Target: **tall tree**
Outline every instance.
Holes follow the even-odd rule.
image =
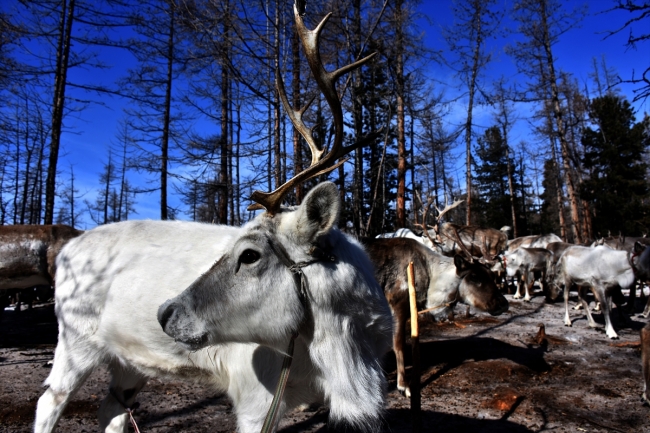
[[[516,42],[509,52],[517,61],[520,71],[536,80],[529,91],[535,93],[536,97],[548,100],[555,124],[554,129],[560,145],[566,189],[568,194],[571,213],[571,230],[574,241],[578,243],[582,241],[579,226],[579,200],[576,182],[571,165],[570,150],[566,134],[565,113],[560,100],[560,94],[554,56],[552,48],[558,41],[560,36],[573,27],[583,14],[580,10],[568,12],[563,9],[563,3],[557,0],[519,0],[514,7],[514,18],[519,23],[518,32],[524,36],[524,40]]]
[[[479,195],[475,204],[478,211],[475,222],[480,225],[492,227],[512,226],[513,222],[511,210],[511,202],[509,182],[513,180],[513,191],[518,191],[520,182],[512,168],[516,164],[506,151],[507,146],[499,126],[492,126],[486,130],[482,136],[478,138],[476,149],[475,172],[476,172],[475,185]],[[511,197],[519,204],[521,197]],[[504,154],[509,156],[504,158]]]
[[[406,227],[406,177],[407,163],[405,129],[405,112],[404,57],[404,28],[406,25],[406,15],[403,10],[403,0],[396,0],[395,5],[395,28],[396,38],[395,42],[396,54],[396,68],[395,72],[396,84],[397,148],[398,163],[397,174],[397,183],[396,226],[399,228]]]
[[[518,238],[519,234],[517,221],[518,217],[517,208],[515,204],[515,187],[513,174],[514,170],[511,161],[510,154],[509,133],[515,122],[514,111],[510,104],[508,92],[503,79],[496,83],[494,92],[495,108],[495,120],[500,128],[504,143],[506,164],[507,164],[507,173],[512,223],[513,236]]]
[[[585,149],[583,164],[591,171],[591,176],[584,182],[583,189],[585,199],[590,200],[594,209],[593,225],[596,232],[605,233],[610,230],[615,233],[620,231],[625,235],[637,235],[648,232],[650,228],[650,207],[647,203],[650,194],[645,177],[648,166],[644,155],[650,147],[650,117],[645,117],[642,122],[636,123],[632,108],[627,100],[614,95],[606,95],[593,100],[590,105],[589,116],[596,128],[586,127],[581,138]]]
[[[179,15],[180,11],[174,0],[139,0],[130,18],[137,36],[130,39],[129,45],[131,53],[137,58],[137,64],[120,82],[123,93],[134,101],[136,105],[125,110],[130,120],[128,127],[132,134],[137,136],[140,151],[135,165],[137,169],[157,177],[157,186],[153,189],[159,191],[160,217],[163,220],[168,219],[168,184],[170,176],[169,170],[172,151],[171,143],[179,139],[175,135],[182,118],[182,110],[174,110],[174,84],[178,79],[182,65],[183,49],[184,45],[180,31]]]
[[[453,5],[454,19],[454,24],[445,29],[445,37],[451,52],[458,56],[453,64],[467,90],[467,115],[465,123],[466,173],[466,224],[471,225],[472,195],[471,150],[473,123],[473,113],[477,99],[477,93],[481,91],[480,78],[482,72],[490,61],[491,57],[486,48],[486,39],[497,34],[501,22],[502,14],[494,9],[497,4],[497,0],[459,0]]]

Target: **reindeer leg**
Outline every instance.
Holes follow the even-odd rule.
[[[397,389],[406,396],[410,398],[410,389],[406,380],[404,353],[404,348],[406,337],[406,321],[410,316],[408,308],[408,298],[404,296],[404,301],[399,302],[399,304],[395,306],[393,312],[395,316],[395,328],[393,338],[393,348],[396,359],[396,374],[397,372],[396,385]]]
[[[513,296],[513,299],[519,299],[523,296],[521,294],[522,288],[521,289],[522,284],[522,281],[526,280],[524,275],[521,275],[520,278],[517,279],[517,288],[516,292]]]
[[[96,366],[100,364],[101,356],[88,342],[77,338],[70,342],[68,334],[60,327],[58,343],[55,352],[53,367],[45,383],[49,387],[38,400],[34,425],[34,433],[52,433],[65,408],[70,400],[82,385]]]
[[[100,431],[107,433],[128,433],[129,418],[125,408],[132,408],[135,402],[137,395],[146,383],[147,379],[130,369],[126,369],[117,362],[114,362],[109,368],[111,373],[110,392],[103,400],[98,411],[100,427]]]
[[[611,296],[608,296],[604,288],[599,286],[593,289],[594,293],[600,302],[606,325],[605,328],[607,336],[611,339],[618,339],[618,336],[612,324],[611,317]]]
[[[647,297],[647,302],[643,312],[642,315],[644,318],[648,318],[650,315],[650,296]]]
[[[570,319],[569,312],[569,308],[568,304],[569,298],[569,292],[571,285],[572,284],[568,281],[565,282],[564,293],[565,314],[565,318],[564,320],[565,326],[572,326],[572,323]]]
[[[526,276],[524,281],[525,287],[525,296],[523,300],[525,302],[530,302],[530,301],[532,297],[531,295],[533,290],[534,280],[534,276],[532,271],[526,271],[525,276]]]
[[[636,296],[636,291],[637,281],[636,281],[630,286],[628,299],[626,309],[625,307],[626,312],[631,314],[634,313],[635,308]],[[643,292],[643,288],[641,285],[641,292]]]
[[[585,287],[579,287],[579,295],[587,316],[588,320],[588,326],[592,328],[602,328],[602,325],[595,322],[592,315],[587,302],[586,298],[586,294],[587,288]],[[595,288],[591,286],[591,288],[595,295],[597,300],[599,300],[599,296],[596,292]]]

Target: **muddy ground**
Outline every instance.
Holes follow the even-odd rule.
[[[638,315],[642,308],[641,301],[637,300],[637,312],[625,327],[618,319],[618,311],[613,313],[620,340],[610,341],[602,331],[589,328],[583,311],[570,311],[575,324],[570,328],[563,326],[563,302],[548,304],[538,294],[530,304],[515,300],[509,295],[510,311],[497,318],[472,311],[467,318],[464,305],[458,308],[455,323],[438,324],[425,320],[421,321],[422,407],[423,432],[650,432],[650,408],[641,404],[642,389],[639,340],[639,331],[647,321]],[[30,311],[5,311],[0,320],[0,432],[30,432],[36,403],[43,390],[42,383],[49,372],[48,361],[52,359],[56,340],[56,323],[52,304],[43,304]],[[235,432],[235,422],[228,399],[211,390],[179,381],[167,382],[152,380],[138,397],[140,405],[135,417],[142,433],[183,432]],[[96,411],[107,389],[107,374],[98,370],[89,379],[66,410],[59,426],[60,432],[93,432],[97,430]],[[390,382],[384,432],[411,433],[410,401],[395,391],[394,357],[386,358],[386,369]],[[326,432],[327,409],[321,408],[305,412],[293,412],[286,415],[281,424],[281,432]],[[547,337],[542,343],[535,339],[540,323],[544,323]],[[595,319],[603,324],[601,313],[595,313]]]

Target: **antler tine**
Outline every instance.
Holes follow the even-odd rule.
[[[433,203],[433,198],[428,196],[427,200],[427,204],[424,211],[423,216],[422,225],[423,231],[426,237],[434,244],[435,244],[439,243],[437,239],[433,239],[430,235],[428,230],[427,219],[428,213],[430,208]],[[436,237],[438,237],[438,235],[436,232]]]
[[[444,214],[453,209],[464,202],[463,200],[456,200],[455,202],[450,205],[446,205],[445,208],[441,211],[436,205],[436,210],[438,211],[438,215],[437,220],[439,222]]]
[[[313,136],[313,128],[306,126],[303,120],[303,116],[309,106],[313,103],[315,96],[310,99],[301,109],[294,109],[290,104],[287,97],[283,79],[280,75],[279,69],[276,69],[276,79],[279,95],[286,112],[295,128],[306,141],[311,151],[312,157],[311,165],[315,164],[321,157],[324,151],[318,145]]]
[[[470,261],[470,262],[474,262],[476,258],[472,255],[465,245],[461,239],[455,226],[453,226],[454,236],[455,234],[455,239],[463,252],[465,253]]]
[[[256,202],[247,209],[252,210],[264,207],[268,216],[272,216],[279,210],[283,197],[297,184],[306,180],[331,171],[343,164],[346,160],[335,161],[366,142],[367,140],[348,146],[343,146],[343,115],[340,99],[336,90],[336,80],[342,75],[364,64],[373,57],[374,53],[362,59],[331,72],[326,71],[322,63],[318,46],[321,32],[331,13],[324,17],[314,30],[307,29],[294,3],[294,15],[297,29],[305,51],[307,60],[315,80],[325,97],[332,113],[335,131],[334,141],[329,152],[323,157],[323,150],[318,146],[313,138],[312,129],[307,127],[302,120],[302,116],[309,104],[298,110],[291,108],[286,97],[282,80],[278,79],[278,90],[286,110],[289,114],[291,121],[308,143],[312,152],[312,162],[310,166],[279,187],[274,191],[269,193],[258,191],[253,192],[251,199]]]

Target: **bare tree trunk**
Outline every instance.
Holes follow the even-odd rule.
[[[396,79],[397,143],[398,162],[397,173],[398,180],[397,195],[396,224],[397,228],[406,227],[406,212],[405,208],[406,196],[406,179],[407,159],[405,143],[405,114],[404,91],[404,54],[403,27],[405,24],[402,17],[402,0],[396,0],[395,8],[396,12],[395,24],[396,28]]]
[[[470,88],[469,96],[468,113],[465,128],[466,158],[466,188],[467,192],[466,197],[466,224],[471,225],[472,190],[471,171],[471,137],[472,115],[472,111],[474,95],[474,89],[472,85]]]
[[[160,202],[161,220],[168,220],[168,210],[167,195],[169,147],[169,136],[171,117],[171,97],[173,77],[174,38],[175,16],[175,7],[174,2],[170,2],[170,16],[169,35],[167,47],[167,69],[165,95],[163,125],[161,146],[160,176],[161,180]]]
[[[228,128],[229,132],[228,161],[228,178],[230,181],[228,186],[229,206],[230,214],[229,219],[231,224],[234,224],[235,220],[235,199],[233,191],[233,158],[232,158],[234,138],[234,124],[232,120],[233,114],[233,99],[232,95],[233,89],[233,83],[230,79],[228,89],[228,103],[229,119]]]
[[[505,156],[507,164],[507,171],[510,199],[512,222],[513,236],[514,238],[518,237],[517,220],[515,202],[515,197],[513,181],[512,169],[509,156],[509,146],[506,139],[506,154]],[[506,132],[504,130],[504,135]],[[505,140],[505,134],[504,137]]]
[[[237,220],[236,221],[237,225],[241,224],[242,220],[240,209],[241,207],[240,198],[241,194],[240,167],[240,157],[241,135],[242,126],[241,123],[241,104],[240,100],[239,87],[236,88],[238,89],[237,96],[237,103],[236,108],[237,120],[236,136],[235,163],[236,167],[235,176],[235,186],[236,190],[234,193],[235,197],[236,215]]]
[[[361,231],[364,226],[363,198],[364,181],[363,166],[363,149],[358,147],[355,151],[354,162],[354,176],[353,189],[354,229],[357,236],[362,235]],[[361,139],[363,132],[363,122],[361,98],[361,70],[358,68],[352,72],[352,85],[351,89],[352,101],[352,113],[354,129],[354,138],[357,140]],[[353,0],[353,8],[354,14],[353,19],[352,40],[352,53],[360,56],[361,38],[361,0]]]
[[[558,209],[558,215],[560,227],[560,236],[564,242],[567,242],[567,236],[566,223],[564,213],[563,186],[562,186],[560,168],[556,150],[555,141],[553,137],[553,131],[550,131],[550,137],[553,161],[557,172],[556,176],[554,176],[555,185],[556,189],[556,197]]]
[[[278,92],[274,92],[273,109],[273,138],[274,164],[274,181],[276,186],[282,185],[282,180],[281,176],[282,168],[280,128],[280,104],[281,104]],[[279,29],[280,24],[279,19],[279,0],[276,0],[275,4],[274,37],[274,65],[276,69],[279,69],[280,63],[280,52]],[[276,80],[275,84],[275,88],[278,89],[278,84]],[[278,75],[275,75],[275,81]]]
[[[221,123],[220,150],[219,193],[218,223],[223,224],[227,224],[228,214],[228,187],[229,183],[228,176],[228,128],[229,122],[228,97],[229,81],[230,79],[227,65],[229,61],[229,49],[230,17],[229,0],[223,1],[224,15],[224,36],[221,54]]]
[[[480,6],[474,10],[477,16],[473,21],[477,27],[476,32],[476,39],[473,52],[472,65],[469,86],[469,97],[466,123],[465,128],[466,160],[466,187],[467,191],[466,208],[466,224],[471,225],[472,190],[471,171],[471,145],[473,114],[473,109],[479,65],[481,47],[483,40],[481,29],[482,20],[480,15],[481,11]]]
[[[29,184],[31,173],[30,173],[32,153],[33,149],[30,145],[29,140],[29,129],[30,127],[28,121],[26,121],[25,126],[25,146],[26,156],[23,187],[22,199],[20,215],[20,224],[25,224],[25,220],[27,212],[28,194],[29,188]]]
[[[60,24],[59,28],[61,32],[57,48],[54,97],[52,111],[52,125],[50,149],[48,170],[46,182],[45,211],[44,224],[53,224],[56,187],[56,177],[65,101],[65,92],[68,68],[72,27],[74,16],[75,0],[71,0],[67,3],[63,0],[62,5]]]
[[[551,89],[551,102],[559,140],[564,170],[565,182],[570,203],[571,215],[571,228],[574,239],[574,243],[581,243],[582,241],[580,232],[578,228],[579,218],[578,198],[575,188],[575,183],[571,171],[569,149],[563,122],[563,113],[559,99],[559,94],[554,67],[554,59],[551,49],[547,18],[546,13],[546,0],[541,0],[541,23],[543,30],[543,44],[549,75],[549,81]]]

